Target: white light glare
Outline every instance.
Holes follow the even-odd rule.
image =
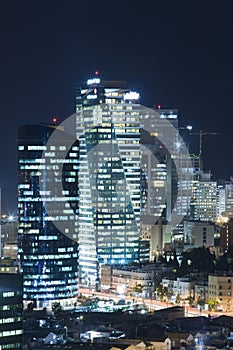
[[[87,99],[97,99],[97,95],[87,95]]]
[[[176,149],[180,149],[181,145],[181,142],[180,141],[176,141],[175,143]]]
[[[95,84],[99,84],[100,82],[100,78],[95,78],[91,79],[88,79],[87,81],[87,85]]]
[[[124,95],[124,100],[138,100],[140,96],[139,93],[131,91],[127,93]]]

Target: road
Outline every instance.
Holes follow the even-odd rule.
[[[158,301],[158,300],[142,298],[143,297],[137,297],[120,295],[112,293],[104,292],[103,291],[99,292],[90,289],[84,288],[80,288],[80,292],[83,296],[96,297],[109,300],[110,299],[114,300],[116,302],[123,299],[126,300],[130,300],[135,302],[139,304],[145,304],[148,309],[148,310],[152,311],[153,310],[158,310],[166,308],[171,307],[177,306],[177,304],[172,304],[165,302]],[[187,305],[179,305],[184,307],[185,311],[185,316],[188,317],[200,316],[204,316],[208,317],[210,315],[213,317],[215,317],[223,315],[233,316],[233,313],[227,313],[215,312],[204,310],[200,310],[196,308],[192,308]]]

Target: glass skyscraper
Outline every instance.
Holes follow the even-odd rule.
[[[139,102],[140,95],[135,91],[129,90],[124,82],[118,81],[101,81],[98,76],[87,81],[86,86],[78,90],[76,109],[76,136],[79,141],[79,168],[78,175],[79,197],[78,231],[80,277],[83,283],[93,283],[98,277],[98,264],[122,264],[140,261],[140,247],[141,225],[156,225],[158,218],[164,215],[165,219],[170,220],[171,227],[175,228],[187,211],[189,195],[188,190],[192,171],[187,150],[179,135],[177,110],[170,110],[158,111],[141,106]],[[169,241],[171,236],[171,228],[169,234]],[[179,143],[179,150],[175,149]],[[177,185],[173,186],[175,181]]]
[[[62,307],[72,307],[78,294],[78,244],[71,238],[76,235],[73,229],[70,233],[70,223],[75,221],[77,208],[76,204],[78,188],[76,184],[77,179],[75,167],[77,160],[69,156],[76,151],[77,145],[73,145],[70,150],[66,148],[68,135],[61,130],[57,144],[49,145],[48,140],[54,130],[54,125],[27,125],[19,128],[18,137],[19,172],[18,195],[18,225],[20,268],[23,275],[23,297],[25,302],[33,302],[35,307],[51,307],[53,302],[59,302]],[[54,203],[54,208],[52,213],[46,209],[49,203]],[[67,154],[65,164],[64,164],[64,154]],[[63,187],[62,193],[58,190]],[[49,187],[49,182],[54,185]],[[62,163],[62,168],[58,165]]]
[[[140,125],[141,107],[138,102],[139,94],[131,91],[121,82],[101,81],[97,79],[89,80],[86,87],[79,90],[77,98],[76,129],[80,149],[78,182],[79,186],[79,214],[78,225],[79,237],[79,265],[82,282],[93,284],[98,277],[98,264],[122,264],[139,261],[140,227],[140,138]]]

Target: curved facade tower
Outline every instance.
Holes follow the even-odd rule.
[[[55,183],[71,181],[75,184],[77,179],[74,167],[76,161],[68,157],[62,174],[57,166],[59,162],[59,151],[63,162],[63,151],[68,137],[64,132],[60,132],[59,144],[50,146],[47,141],[54,130],[54,126],[32,125],[27,125],[19,128],[18,137],[19,171],[18,196],[18,226],[20,263],[23,276],[23,297],[25,302],[32,302],[37,307],[51,307],[53,302],[60,302],[62,307],[72,307],[76,301],[78,290],[78,245],[72,238],[75,234],[69,231],[69,222],[75,220],[75,209],[71,209],[64,200],[65,196],[72,203],[77,202],[77,185],[72,192],[64,190],[64,197],[60,196],[56,193],[56,184],[52,190],[47,190],[46,185],[50,180]],[[57,203],[52,216],[47,214],[46,205],[51,202]],[[67,226],[65,233],[59,227],[58,222],[62,222],[63,227]],[[42,158],[43,153],[49,161],[45,164]]]
[[[97,76],[88,80],[86,86],[79,89],[77,96],[76,113],[76,137],[79,141],[79,202],[78,225],[79,263],[81,281],[86,285],[93,283],[98,276],[98,265],[103,264],[124,264],[142,261],[140,251],[143,247],[143,243],[140,239],[143,226],[150,229],[156,225],[160,217],[169,220],[169,229],[166,238],[161,229],[158,240],[159,250],[163,250],[163,243],[170,242],[171,234],[171,228],[176,227],[185,215],[189,196],[188,189],[190,175],[189,154],[179,135],[177,113],[171,110],[160,113],[156,110],[142,106],[139,102],[140,97],[138,93],[127,88],[125,82],[119,81],[104,81]],[[177,152],[174,148],[178,140],[182,149]]]
[[[80,275],[82,282],[92,284],[96,277],[98,282],[98,264],[125,264],[139,261],[140,232],[140,115],[139,94],[126,88],[123,82],[100,82],[97,78],[87,82],[87,88],[80,89],[77,99],[76,122],[76,130],[80,148],[79,163],[79,258]],[[94,271],[97,263],[97,277]]]

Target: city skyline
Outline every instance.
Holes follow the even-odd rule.
[[[0,235],[0,348],[39,349],[54,345],[58,348],[109,348],[113,346],[143,348],[165,347],[170,349],[211,347],[217,349],[233,346],[233,239],[233,172],[231,154],[233,147],[233,63],[232,26],[233,2],[228,0],[184,1],[161,0],[141,2],[129,0],[123,2],[62,0],[36,2],[11,0],[0,5],[0,114],[2,123],[0,129],[0,212],[1,216]]]
[[[183,219],[189,218],[189,203],[194,194],[191,190],[193,182],[193,160],[179,134],[177,110],[151,109],[139,104],[140,94],[127,88],[124,82],[101,80],[97,75],[77,91],[76,112],[59,125],[54,117],[51,125],[26,125],[18,129],[19,180],[18,193],[18,235],[20,263],[20,271],[23,275],[24,300],[31,301],[38,307],[51,307],[53,301],[60,300],[63,306],[71,306],[66,298],[71,299],[77,294],[77,281],[81,285],[99,288],[101,265],[123,265],[155,261],[157,253],[161,253],[166,245],[175,243],[174,231],[181,230],[183,226]],[[194,198],[194,209],[201,209],[212,201],[216,202],[216,185],[208,199],[202,196],[197,188]],[[210,219],[204,208],[201,219],[206,220]],[[194,220],[200,220],[200,214],[196,214]],[[211,220],[217,216],[211,211]],[[152,248],[149,236],[156,246]],[[197,169],[197,173],[202,173],[202,169]],[[193,240],[191,232],[187,234]],[[143,231],[146,237],[141,237]]]
[[[232,174],[231,155],[233,122],[231,116],[232,110],[233,74],[232,65],[233,51],[231,43],[231,24],[232,3],[225,1],[220,4],[208,1],[204,4],[180,2],[176,4],[149,3],[147,8],[142,8],[134,3],[128,3],[110,10],[106,1],[91,7],[71,1],[66,6],[59,2],[36,6],[27,1],[23,3],[7,4],[3,5],[0,31],[2,36],[1,75],[1,105],[0,112],[2,117],[1,138],[1,163],[0,186],[2,190],[2,204],[4,212],[11,213],[16,209],[17,187],[17,128],[21,125],[32,123],[49,122],[54,115],[61,122],[75,111],[76,87],[80,85],[98,69],[104,79],[119,79],[127,81],[129,87],[141,91],[141,104],[151,107],[160,103],[164,108],[178,108],[180,112],[180,125],[192,124],[194,132],[201,130],[221,133],[217,136],[205,136],[203,154],[205,168],[212,170],[215,177],[228,179]],[[189,136],[190,149],[198,153],[198,136]]]

